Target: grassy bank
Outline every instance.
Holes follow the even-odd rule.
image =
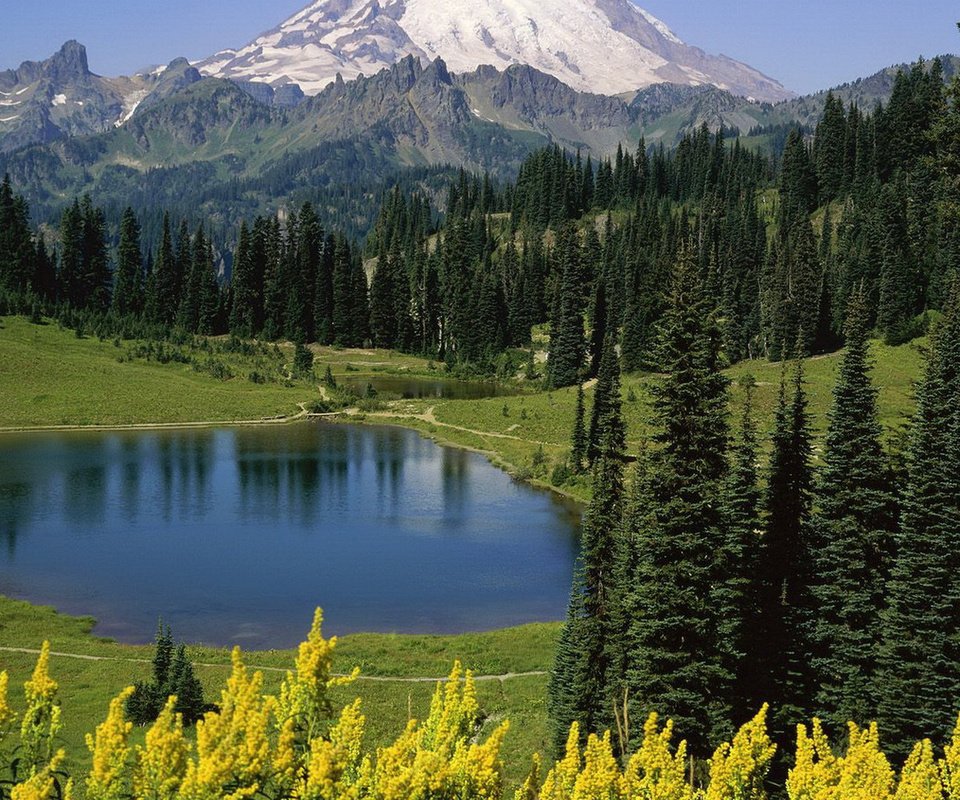
[[[293,351],[289,345],[258,345],[238,350],[222,339],[180,349],[189,363],[162,360],[136,343],[80,339],[53,324],[34,325],[21,318],[0,318],[0,428],[248,421],[293,417],[322,396],[315,380],[294,380],[288,375]],[[566,459],[576,400],[575,388],[479,400],[424,400],[388,402],[378,411],[347,416],[348,421],[390,423],[411,427],[444,443],[486,452],[494,463],[529,481],[551,487],[555,467]],[[893,348],[875,342],[873,349],[882,423],[892,440],[913,411],[913,388],[922,366],[922,341]],[[314,374],[321,377],[328,365],[336,380],[358,380],[382,374],[442,377],[445,373],[429,361],[388,351],[315,348]],[[781,366],[764,361],[749,361],[731,367],[731,414],[737,420],[743,393],[737,381],[748,373],[756,379],[755,407],[761,431],[772,430]],[[649,431],[651,375],[628,375],[623,378],[624,413],[628,429],[628,450],[636,452]],[[810,358],[805,365],[810,408],[818,436],[824,432],[840,354]],[[589,499],[589,476],[573,477],[555,489],[580,500]],[[253,374],[265,382],[253,382]]]
[[[405,726],[409,715],[425,718],[435,683],[428,681],[406,681],[401,679],[445,676],[456,658],[481,676],[545,671],[551,666],[558,624],[526,626],[487,633],[456,636],[349,635],[339,640],[334,668],[344,673],[359,665],[364,677],[384,677],[392,680],[362,680],[335,692],[337,707],[361,697],[368,724],[366,743],[372,748],[392,742]],[[63,615],[49,609],[0,596],[0,648],[37,649],[46,638],[55,654],[51,660],[51,675],[59,682],[64,718],[63,745],[68,751],[68,770],[75,775],[87,770],[90,761],[83,739],[105,716],[108,703],[123,687],[149,675],[153,647],[123,645],[91,635],[94,620]],[[513,723],[503,751],[510,786],[522,781],[533,751],[547,752],[548,734],[545,702],[547,677],[540,675],[478,682],[478,695],[489,728],[506,718]],[[229,672],[229,653],[225,648],[189,647],[189,652],[208,697],[216,698]],[[17,710],[22,710],[21,684],[27,680],[37,659],[35,654],[0,650],[0,669],[9,672],[11,697]],[[284,670],[293,666],[294,651],[245,652],[247,666],[264,669],[267,691],[277,690]],[[145,731],[134,731],[137,742]],[[309,620],[304,620],[304,635],[309,627]]]

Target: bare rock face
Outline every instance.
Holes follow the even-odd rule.
[[[239,50],[223,50],[197,65],[205,75],[277,85],[299,84],[306,94],[316,95],[339,75],[348,80],[381,71],[411,54],[429,63],[440,57],[452,73],[468,73],[485,64],[503,71],[516,64],[531,66],[579,91],[612,96],[664,82],[693,86],[711,85],[736,95],[763,101],[777,101],[793,96],[781,84],[746,65],[725,56],[710,55],[679,40],[665,24],[628,0],[319,0]]]

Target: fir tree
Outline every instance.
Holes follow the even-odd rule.
[[[620,412],[621,406],[620,366],[616,351],[613,333],[608,333],[604,341],[601,360],[595,389],[587,442],[587,461],[592,465],[599,455],[604,441],[608,435],[613,435],[617,447],[622,450],[625,445],[625,433]]]
[[[608,428],[593,474],[593,496],[584,521],[581,542],[581,554],[574,580],[566,623],[562,632],[548,689],[548,707],[554,726],[554,749],[561,753],[573,720],[579,722],[582,736],[601,732],[612,724],[612,688],[610,683],[617,643],[614,607],[617,546],[617,534],[622,518],[623,482],[623,444],[618,425],[614,422]]]
[[[749,628],[757,616],[759,600],[759,568],[758,563],[761,534],[760,508],[762,498],[758,478],[759,443],[753,409],[753,395],[756,384],[753,376],[745,376],[739,384],[743,394],[743,409],[738,437],[731,451],[731,466],[726,485],[725,500],[728,518],[727,545],[721,552],[720,616],[728,670],[737,677],[735,708],[741,713],[751,713],[754,702],[753,689],[756,679],[756,665],[745,657]]]
[[[812,523],[816,577],[813,589],[817,604],[812,664],[818,687],[816,699],[818,715],[840,735],[849,720],[865,723],[876,716],[874,684],[880,640],[880,618],[885,599],[885,585],[890,566],[892,537],[895,527],[895,501],[888,482],[877,409],[877,392],[869,378],[866,299],[860,290],[850,300],[846,332],[847,345],[834,391],[823,457],[825,462],[817,488],[817,512]]]
[[[257,306],[262,302],[258,288],[256,271],[248,228],[245,222],[240,227],[238,246],[235,255],[231,281],[232,297],[232,306],[229,320],[230,332],[236,337],[249,338],[259,331],[260,318],[263,314]]]
[[[579,378],[583,363],[585,347],[583,315],[583,284],[581,258],[578,236],[573,226],[564,226],[558,234],[557,251],[562,268],[559,292],[559,306],[557,314],[551,322],[551,332],[547,371],[549,382],[555,389],[573,385]]]
[[[811,432],[803,380],[802,361],[795,365],[792,397],[788,402],[785,375],[781,380],[765,504],[766,527],[760,542],[757,564],[758,584],[758,615],[751,626],[746,659],[757,667],[752,708],[769,701],[772,711],[770,720],[771,736],[784,743],[791,741],[797,724],[807,720],[813,689],[809,660],[809,628],[812,623],[811,560],[808,525],[812,503]]]
[[[896,538],[896,556],[887,587],[887,608],[884,613],[879,676],[879,717],[891,753],[903,759],[914,742],[920,738],[942,736],[954,723],[956,698],[960,698],[960,634],[952,622],[960,618],[960,569],[956,563],[960,547],[960,284],[954,281],[942,318],[933,335],[924,376],[917,392],[917,408],[913,423],[900,530]]]
[[[577,390],[577,396],[574,425],[571,440],[571,466],[575,474],[579,474],[583,469],[588,447],[588,440],[585,425],[585,399],[583,383],[579,382]],[[533,364],[533,357],[531,352],[530,364]]]
[[[181,714],[185,725],[192,725],[202,718],[207,708],[204,698],[201,682],[196,678],[192,664],[187,656],[185,645],[181,643],[177,647],[169,671],[169,680],[164,696],[164,702],[168,696],[176,695],[175,712]]]
[[[727,382],[720,371],[719,336],[700,286],[696,262],[688,250],[678,262],[661,336],[661,359],[668,377],[654,392],[655,441],[661,446],[651,454],[649,505],[642,528],[636,533],[636,569],[630,594],[625,600],[630,624],[627,637],[630,643],[625,683],[634,704],[633,719],[642,719],[653,709],[673,720],[695,754],[702,756],[729,730],[732,676],[727,669],[714,594],[726,525],[719,500],[727,472]]]
[[[122,217],[114,278],[112,305],[113,310],[121,316],[139,310],[141,294],[142,256],[140,246],[140,227],[132,208],[127,207]]]

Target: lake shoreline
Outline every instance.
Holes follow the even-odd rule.
[[[533,478],[523,478],[518,475],[519,468],[501,457],[495,450],[476,447],[440,435],[438,431],[425,430],[415,423],[422,422],[417,416],[377,412],[364,413],[355,408],[325,413],[313,413],[306,410],[306,403],[297,403],[301,410],[298,414],[257,419],[134,423],[116,424],[76,424],[0,427],[0,439],[6,435],[41,433],[126,432],[172,431],[272,425],[285,425],[312,420],[336,424],[394,427],[415,431],[422,437],[442,446],[483,455],[491,465],[507,473],[513,479],[540,490],[546,490],[585,509],[588,503],[575,494],[553,484]]]

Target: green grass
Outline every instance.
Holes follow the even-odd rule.
[[[447,401],[434,404],[434,414],[438,422],[488,434],[465,433],[454,428],[435,427],[431,434],[444,441],[494,453],[494,461],[521,475],[533,471],[544,482],[548,481],[552,466],[566,458],[575,410],[576,389],[567,389],[510,398],[494,398],[477,401]],[[893,348],[874,341],[872,349],[874,363],[873,378],[879,389],[880,422],[891,439],[907,422],[914,409],[913,388],[921,373],[923,340]],[[737,383],[744,375],[752,375],[757,383],[754,395],[754,407],[760,431],[772,432],[782,366],[761,359],[738,364],[727,371],[731,384],[731,421],[735,429],[739,422],[744,392]],[[809,405],[818,447],[825,432],[841,353],[807,359],[804,366]],[[626,375],[623,380],[623,411],[628,431],[628,450],[635,454],[650,432],[651,398],[650,388],[657,375]],[[581,500],[589,498],[589,481],[582,479],[562,487],[565,492]],[[548,460],[545,467],[535,471],[531,462],[541,443]],[[488,435],[501,434],[518,437],[520,441]],[[586,392],[589,407],[592,390]]]
[[[57,324],[35,325],[19,317],[0,317],[0,428],[69,425],[117,425],[254,420],[294,415],[300,411],[298,404],[319,398],[315,382],[283,380],[292,360],[291,346],[267,347],[252,357],[223,351],[224,341],[211,340],[209,352],[195,347],[188,353],[201,364],[219,360],[234,376],[223,381],[205,372],[198,372],[191,364],[167,363],[132,356],[136,344],[128,342],[100,341],[93,337],[76,338],[72,331],[59,329]],[[315,373],[320,377],[329,363],[335,375],[365,376],[379,372],[428,372],[427,361],[386,351],[342,351],[331,348],[315,348]],[[274,379],[264,384],[252,383],[248,376],[255,371]]]
[[[111,660],[92,661],[60,656],[51,657],[51,675],[59,682],[64,721],[63,744],[68,754],[68,771],[77,776],[90,766],[83,738],[104,718],[109,700],[124,687],[149,675],[149,664],[134,661],[151,659],[153,647],[124,645],[92,635],[93,619],[65,616],[51,609],[0,596],[0,646],[36,649],[47,639],[53,652],[85,654]],[[359,665],[363,675],[398,677],[445,677],[456,658],[478,675],[549,670],[559,624],[537,624],[487,633],[454,636],[350,635],[338,640],[334,669],[344,673]],[[526,774],[532,752],[547,752],[549,741],[545,704],[546,676],[477,682],[478,698],[489,728],[508,718],[513,723],[503,751],[509,785],[517,785]],[[366,745],[371,749],[387,744],[401,733],[410,713],[419,718],[426,716],[434,686],[431,682],[375,682],[362,680],[334,692],[337,708],[360,696],[367,718]],[[196,667],[208,697],[216,698],[229,672],[230,654],[225,648],[189,647],[192,660],[212,665]],[[28,679],[36,660],[35,654],[0,652],[0,669],[9,672],[11,701],[18,710],[22,710],[21,684]],[[252,667],[292,669],[294,651],[245,652],[245,663]],[[283,673],[265,671],[266,691],[276,692]],[[134,731],[134,742],[141,742],[144,730]],[[310,624],[304,620],[304,634]]]
[[[319,396],[316,381],[291,381],[284,379],[293,355],[291,346],[263,346],[253,356],[226,352],[224,340],[213,340],[189,353],[196,361],[220,360],[235,377],[221,381],[187,364],[163,363],[130,357],[136,345],[77,337],[53,324],[36,326],[19,317],[0,318],[0,428],[58,425],[110,425],[254,420],[290,416]],[[479,400],[404,401],[387,404],[384,412],[352,417],[351,421],[391,422],[413,428],[441,442],[487,453],[494,463],[536,484],[549,485],[553,468],[567,457],[577,391],[569,389]],[[901,429],[913,411],[913,387],[921,372],[923,340],[897,347],[873,343],[874,380],[879,387],[880,420],[889,435]],[[443,370],[426,360],[389,351],[315,347],[314,375],[321,377],[328,364],[335,377],[359,380],[379,374],[444,376]],[[756,378],[755,406],[761,432],[772,430],[781,366],[757,359],[731,367],[731,418],[738,424],[742,391],[736,383],[746,373]],[[658,376],[638,374],[623,377],[624,414],[628,429],[628,449],[635,454],[650,431],[650,387]],[[818,438],[825,430],[840,353],[808,359],[805,366],[811,413]],[[580,476],[557,489],[579,500],[590,499],[588,476]],[[254,384],[246,377],[254,370],[270,376],[272,383]],[[437,425],[415,417],[431,410]],[[541,447],[545,458],[539,466],[534,462]]]

